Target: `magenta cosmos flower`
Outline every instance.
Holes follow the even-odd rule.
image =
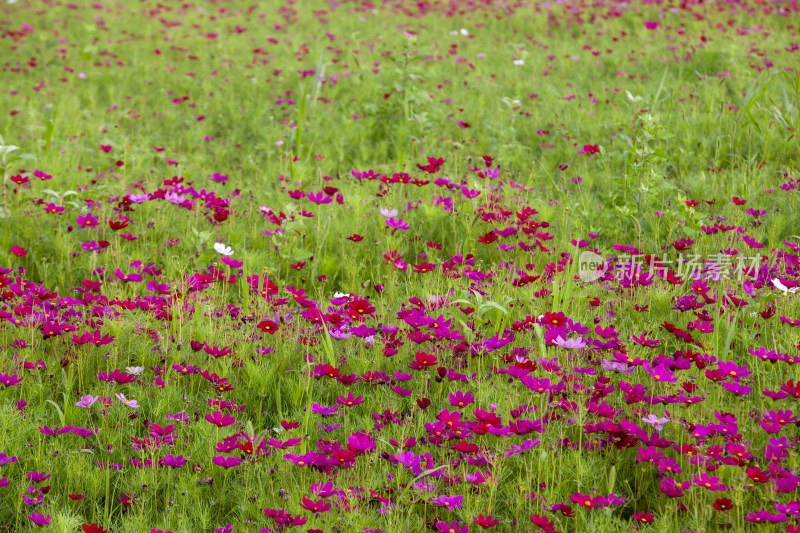
[[[394,229],[405,230],[409,230],[410,226],[401,218],[394,219],[394,217],[390,217],[385,220],[387,226]]]

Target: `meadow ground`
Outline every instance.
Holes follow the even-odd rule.
[[[790,1],[517,2],[488,0],[243,2],[2,0],[0,24],[0,531],[115,532],[473,532],[800,531],[798,438],[800,389],[800,216],[797,131],[800,126],[800,10]]]

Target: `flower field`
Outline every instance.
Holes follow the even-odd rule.
[[[795,1],[376,0],[214,1],[1,0],[0,25],[0,531],[229,533],[568,532],[800,532],[800,8]]]

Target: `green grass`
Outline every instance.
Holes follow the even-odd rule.
[[[242,533],[277,529],[261,510],[272,507],[309,519],[294,530],[411,532],[438,529],[437,520],[471,526],[479,513],[500,520],[494,531],[529,531],[531,514],[547,515],[558,531],[744,531],[748,514],[799,499],[797,491],[779,492],[775,479],[749,487],[745,467],[769,471],[769,438],[796,440],[796,422],[772,436],[758,422],[769,410],[797,408],[797,397],[775,401],[761,393],[798,379],[797,296],[774,287],[773,278],[791,288],[797,285],[800,235],[797,133],[800,102],[795,19],[766,6],[655,5],[453,2],[343,2],[249,3],[233,2],[5,3],[0,7],[2,50],[0,109],[0,373],[22,377],[22,384],[0,388],[0,452],[20,460],[0,465],[0,526],[9,531],[32,531],[31,510],[52,517],[51,531],[74,531],[94,522],[112,531],[211,531],[229,524]],[[680,499],[661,494],[656,466],[636,460],[638,443],[616,447],[627,431],[586,428],[606,419],[593,411],[592,392],[607,387],[613,422],[670,415],[661,435],[677,446],[659,450],[682,466],[678,484],[706,471],[678,448],[690,442],[717,465],[724,493],[694,486]],[[476,397],[460,419],[475,421],[474,408],[496,412],[506,429],[521,405],[537,408],[516,418],[543,421],[542,431],[510,436],[474,433],[436,443],[429,428],[459,389]],[[645,284],[581,281],[577,256],[590,248],[606,259],[629,254],[623,245],[666,259],[683,284],[659,277]],[[702,267],[733,261],[729,280],[709,280],[709,297],[696,310],[678,310],[695,281],[675,263],[681,238],[695,241],[683,255],[697,255]],[[639,364],[629,375],[607,369],[602,360],[688,356],[686,349],[720,359],[677,369],[678,383],[658,382]],[[303,439],[297,447],[244,458],[242,465],[225,470],[212,462],[218,442],[239,432],[241,439]],[[300,467],[285,459],[336,442],[344,449],[358,431],[370,432],[376,448],[344,466]],[[733,436],[691,437],[696,425],[717,424],[714,412],[732,413],[752,461],[745,465],[723,464]],[[328,302],[338,293],[369,300],[375,308],[362,323],[377,330],[369,339],[347,334],[347,305]],[[559,361],[557,372],[538,362],[531,375],[566,388],[544,396],[498,370],[514,365],[531,371],[536,358]],[[728,360],[752,370],[750,377],[723,379],[753,388],[746,396],[726,391],[706,374]],[[696,402],[628,402],[618,387],[621,381],[649,386],[649,394],[704,398]],[[552,344],[556,336],[605,340],[595,329],[614,326],[620,345],[570,350]],[[334,509],[317,515],[299,506],[313,485],[330,481],[341,494],[327,499]],[[145,451],[132,448],[132,438],[146,438],[149,424],[174,425],[174,445]],[[219,428],[204,420],[213,399],[236,402],[235,425]],[[625,496],[625,503],[589,511],[568,497],[593,492]],[[329,407],[349,391],[367,401],[331,418],[310,411],[314,403]],[[386,378],[349,384],[314,375],[326,363],[344,375],[386,372]],[[396,463],[397,444],[416,437],[415,455],[426,455],[418,472]],[[423,307],[422,316],[450,323],[451,337],[403,320],[409,310]],[[182,375],[172,365],[192,365],[227,379],[233,390],[219,392],[200,374]],[[144,367],[135,383],[101,382],[97,373]],[[167,453],[188,458],[184,467],[136,467],[131,461],[161,461]],[[457,443],[475,443],[491,464],[470,465]],[[70,426],[98,430],[92,436],[42,434],[38,428]],[[72,339],[93,330],[114,338],[108,345],[79,344]],[[50,484],[42,505],[25,505],[29,486]],[[798,476],[795,444],[774,466]],[[429,502],[435,495],[462,495],[464,506],[450,509]],[[532,324],[546,312],[563,313],[573,325]],[[419,350],[437,357],[430,369],[408,368]],[[761,346],[790,358],[774,364],[750,354]],[[381,211],[395,209],[409,230],[389,228]],[[86,394],[112,399],[108,407],[74,405]],[[217,243],[229,244],[241,266],[223,264]],[[760,271],[746,283],[734,264],[750,265],[754,256]],[[304,289],[321,314],[295,300],[288,287]],[[251,276],[268,276],[278,292],[265,294]],[[232,350],[221,358],[195,348],[203,343]],[[542,443],[518,455],[501,456],[529,439]],[[666,331],[666,322],[692,334],[695,345]],[[326,189],[327,205],[296,198]],[[478,470],[492,474],[480,487],[464,480]],[[142,282],[121,282],[115,270],[144,275]],[[790,512],[786,522],[758,526],[769,532],[798,522]],[[280,325],[274,336],[256,327],[265,318]],[[719,496],[733,500],[728,513],[711,507]],[[653,350],[637,344],[632,335],[661,341]],[[439,375],[437,367],[465,374],[464,382]],[[551,508],[562,501],[575,508],[572,518]],[[430,157],[445,160],[434,174],[424,171]],[[53,474],[39,484],[25,477],[32,471]],[[169,295],[147,288],[149,281],[169,285]],[[139,403],[134,410],[114,398],[117,392]],[[96,227],[80,227],[89,212],[99,220]],[[130,508],[119,502],[122,493],[138,497]],[[45,335],[51,323],[63,324],[59,335]],[[636,521],[645,511],[655,515],[651,524]],[[66,209],[60,215],[45,211],[49,203]],[[707,233],[716,224],[738,229]],[[458,254],[474,263],[451,264]],[[184,412],[186,423],[165,417]],[[746,245],[744,234],[765,247]]]

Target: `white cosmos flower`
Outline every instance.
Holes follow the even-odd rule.
[[[126,371],[130,374],[137,376],[141,374],[144,370],[144,367],[126,367]]]
[[[778,278],[772,279],[772,284],[778,289],[785,294],[789,293],[793,294],[799,291],[800,287],[789,288],[784,285]]]
[[[514,60],[513,63],[515,66],[519,66],[524,65],[524,59],[516,59],[518,60]]]
[[[227,245],[218,242],[214,244],[214,250],[222,255],[229,256],[233,255],[234,253],[233,249],[229,246],[225,246]]]

